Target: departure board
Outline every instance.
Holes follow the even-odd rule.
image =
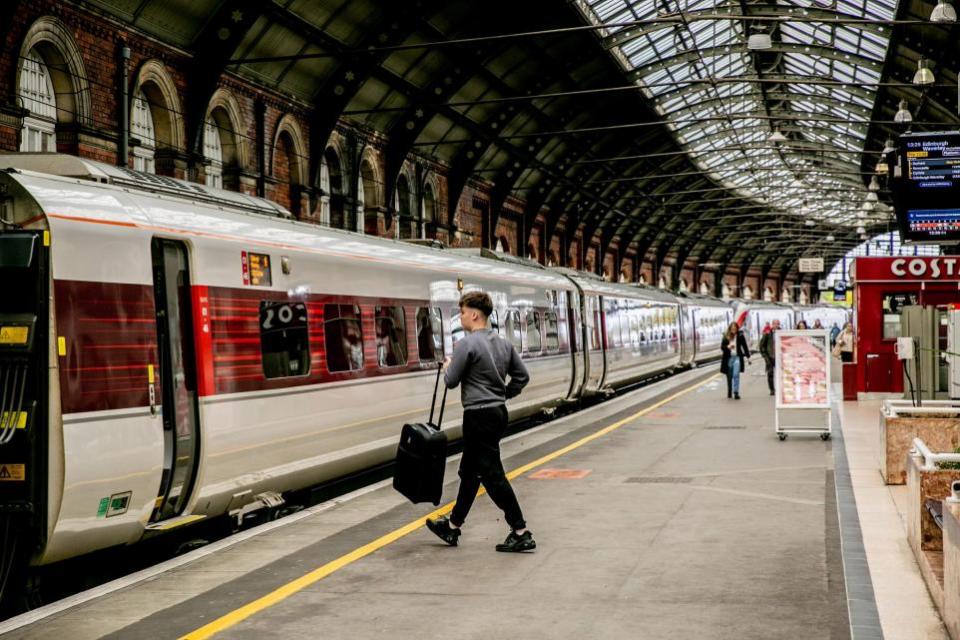
[[[898,223],[904,239],[919,242],[960,242],[960,132],[943,132],[939,133],[907,134],[900,137],[895,163],[892,167],[891,187]]]
[[[265,254],[246,252],[246,274],[249,280],[250,286],[272,286],[272,276],[270,256]]]

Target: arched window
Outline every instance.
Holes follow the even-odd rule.
[[[399,227],[398,236],[403,239],[407,239],[412,237],[412,227],[413,217],[411,213],[410,203],[411,197],[409,183],[405,175],[401,174],[398,179],[397,183],[395,208],[397,212],[398,216],[397,222]]]
[[[710,288],[707,282],[703,280],[700,284],[700,287],[699,292],[703,295],[709,295],[710,293]]]
[[[658,281],[658,287],[661,289],[666,289],[668,286],[666,278],[662,275],[661,275]]]
[[[547,266],[551,267],[558,266],[558,259],[557,255],[555,251],[551,249],[547,254]]]
[[[781,297],[781,302],[787,303],[791,303],[792,299],[791,294],[789,289],[785,287],[782,292]]]
[[[356,224],[350,229],[362,232],[368,231],[376,234],[376,220],[380,205],[379,185],[374,167],[368,159],[364,159],[361,164],[359,188],[362,194],[358,207]],[[385,219],[385,231],[390,229],[391,221]],[[366,223],[369,219],[371,226],[367,230]]]
[[[334,147],[328,147],[324,152],[321,181],[321,187],[327,199],[327,213],[325,222],[335,228],[348,229],[344,208],[344,189],[343,176],[340,159]]]
[[[138,89],[134,96],[131,114],[131,135],[140,141],[133,149],[134,161],[133,169],[149,173],[155,173],[155,159],[156,141],[154,117],[151,108],[142,91]]]
[[[285,130],[281,130],[277,138],[274,153],[274,176],[277,181],[275,196],[277,202],[291,211],[298,218],[300,214],[300,191],[298,187],[300,183],[299,159],[296,146],[290,133]]]
[[[732,291],[728,283],[724,282],[722,284],[722,296],[724,299],[728,299],[732,297]]]
[[[689,286],[685,278],[681,278],[679,285],[679,290],[684,293],[689,292]]]
[[[775,301],[775,296],[772,288],[768,286],[764,290],[764,301]]]
[[[24,118],[20,150],[37,152],[56,151],[55,131],[57,112],[55,92],[50,74],[44,61],[34,49],[24,59],[20,72],[19,93],[23,107],[29,110],[29,115]]]
[[[747,300],[753,299],[753,289],[749,285],[745,285],[742,290],[742,297]]]
[[[424,186],[423,203],[423,218],[420,233],[420,237],[425,238],[429,235],[434,236],[433,225],[436,221],[436,203],[434,191],[432,185],[428,183]]]
[[[208,116],[204,128],[204,155],[209,162],[209,164],[206,169],[206,185],[212,187],[219,188],[223,188],[223,149],[219,129],[215,121],[212,116]]]

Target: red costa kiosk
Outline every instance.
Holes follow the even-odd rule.
[[[856,311],[856,388],[858,393],[903,393],[903,368],[893,352],[900,329],[899,311],[902,306],[913,304],[940,306],[960,302],[960,256],[908,257],[861,257],[855,259],[851,276],[854,289],[854,303]]]

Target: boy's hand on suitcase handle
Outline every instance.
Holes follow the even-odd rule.
[[[446,371],[450,365],[451,361],[451,357],[450,356],[446,356],[443,361],[441,365],[441,370]]]

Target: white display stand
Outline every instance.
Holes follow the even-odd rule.
[[[781,330],[774,333],[776,366],[775,371],[775,431],[780,440],[785,440],[788,433],[818,433],[823,440],[829,439],[832,432],[831,391],[831,354],[828,330]],[[798,425],[782,426],[782,413],[795,412],[826,412],[826,424],[814,425]]]

